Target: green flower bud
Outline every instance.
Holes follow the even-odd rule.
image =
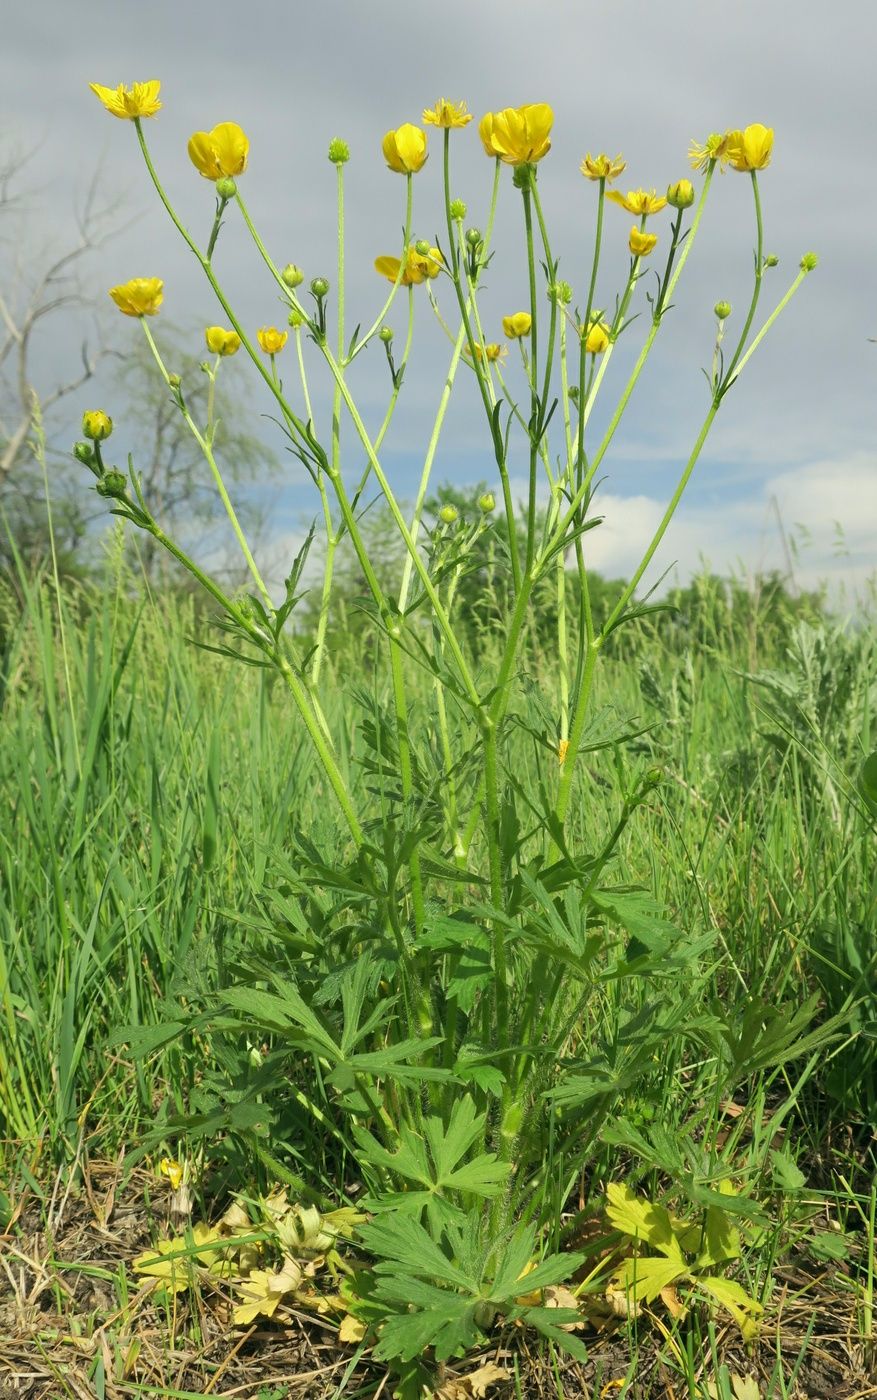
[[[236,184],[233,178],[226,176],[217,180],[215,185],[217,196],[221,199],[227,201],[233,198],[236,193]]]
[[[385,325],[379,330],[379,339],[384,343],[389,345],[392,341],[394,336],[394,332],[392,328]]]
[[[417,254],[422,257],[431,255],[431,246],[429,242],[421,239],[416,242],[414,246]]]
[[[90,465],[94,460],[94,453],[93,449],[89,443],[80,441],[75,444],[73,451],[74,456],[81,464]]]
[[[304,281],[304,274],[301,268],[291,262],[284,267],[281,273],[281,279],[286,287],[292,289],[296,288]]]
[[[464,201],[460,199],[451,200],[450,209],[451,219],[460,222],[465,219],[467,212],[467,207]]]
[[[343,140],[339,138],[333,138],[330,142],[328,152],[329,161],[337,165],[341,165],[349,161],[350,153],[348,144]]]
[[[572,289],[570,284],[565,281],[559,281],[549,286],[549,298],[555,299],[560,305],[568,305],[572,298]]]
[[[328,293],[330,286],[329,281],[324,277],[315,277],[310,284],[310,289],[313,295],[319,299],[324,298]]]
[[[471,227],[465,231],[464,239],[465,243],[472,249],[477,248],[483,241],[483,236],[480,230],[475,227]]]
[[[168,375],[168,381],[169,387],[173,390],[179,390],[181,386],[181,375],[174,373]]]
[[[478,500],[479,507],[483,514],[490,514],[496,507],[496,499],[493,492],[488,491],[480,496]]]
[[[293,310],[288,317],[288,325],[294,329],[298,328],[304,323],[305,319],[301,312]]]
[[[113,431],[113,421],[104,411],[96,410],[94,411],[87,411],[83,414],[82,429],[84,436],[94,441],[102,441],[107,439]]]
[[[454,505],[450,504],[443,505],[439,512],[439,517],[442,522],[448,525],[455,523],[459,517],[459,511]]]
[[[805,272],[810,272],[815,269],[818,264],[818,256],[813,252],[809,252],[802,257],[800,261],[800,269]]]
[[[714,313],[719,320],[723,321],[731,315],[732,311],[731,305],[726,301],[718,301],[714,307]]]
[[[771,268],[778,266],[779,258],[776,254],[768,254],[764,260],[764,266]]]
[[[96,492],[104,498],[117,498],[125,495],[127,484],[127,479],[125,475],[116,469],[109,469],[96,484]]]
[[[692,183],[686,179],[682,179],[667,187],[667,203],[678,210],[682,210],[689,207],[694,203],[695,193]]]

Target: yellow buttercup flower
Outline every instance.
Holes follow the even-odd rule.
[[[217,125],[209,132],[200,131],[193,134],[188,143],[188,153],[192,162],[203,177],[212,181],[239,175],[246,169],[249,151],[249,141],[240,126],[233,122],[225,122]]]
[[[649,255],[655,247],[657,240],[657,235],[643,232],[635,224],[631,230],[629,241],[629,247],[632,257],[644,257]]]
[[[389,168],[397,173],[409,174],[418,172],[423,166],[427,158],[427,134],[409,122],[396,129],[388,131],[383,138],[382,147],[383,154]]]
[[[443,128],[460,128],[468,124],[472,119],[472,114],[468,112],[466,102],[462,101],[455,103],[441,97],[432,109],[425,109],[422,114],[423,123]]]
[[[257,339],[262,350],[265,354],[272,355],[279,353],[286,344],[288,337],[288,332],[279,330],[274,327],[261,327],[257,333]]]
[[[732,167],[738,171],[749,172],[766,168],[770,163],[774,138],[774,130],[758,123],[747,126],[743,131],[735,130],[727,133],[726,138],[727,157]]]
[[[124,315],[137,316],[156,315],[163,300],[163,280],[154,278],[134,278],[123,284],[116,285],[109,290],[109,294]]]
[[[438,248],[430,246],[428,254],[418,253],[415,245],[411,245],[408,250],[405,267],[401,279],[401,286],[419,285],[426,280],[436,278],[442,269],[442,255]],[[396,282],[401,260],[388,254],[375,259],[375,270],[392,282]]]
[[[616,179],[626,169],[626,163],[620,155],[613,159],[602,153],[593,158],[589,152],[583,160],[580,167],[581,173],[587,178],[594,181],[602,179],[609,183]]]
[[[727,136],[720,133],[711,133],[703,144],[691,141],[688,154],[689,161],[693,169],[705,173],[713,162],[718,161],[722,168],[728,161],[727,144]]]
[[[158,96],[161,84],[159,80],[150,80],[142,83],[135,83],[129,88],[122,84],[114,89],[95,83],[88,84],[107,111],[119,119],[132,120],[154,116],[162,106]]]
[[[495,362],[507,357],[507,348],[496,343],[490,343],[484,346],[476,342],[474,346],[475,357],[480,361],[485,358],[489,362]],[[465,350],[468,354],[468,345]]]
[[[666,196],[657,196],[655,189],[648,191],[639,188],[624,195],[616,191],[608,191],[605,196],[606,199],[618,205],[630,213],[638,216],[654,214],[661,211],[667,204]]]
[[[213,353],[226,357],[235,354],[241,346],[241,340],[237,333],[218,326],[205,328],[205,338],[208,349]]]
[[[518,339],[526,336],[530,333],[532,320],[530,313],[521,311],[502,318],[503,331],[509,339]]]
[[[591,322],[585,341],[585,348],[587,352],[594,355],[602,353],[608,348],[610,338],[609,336],[610,328],[605,321]]]
[[[498,112],[485,114],[479,125],[479,132],[486,154],[500,158],[505,164],[518,165],[538,162],[549,152],[551,143],[549,138],[554,118],[553,110],[547,103],[525,105],[519,108],[508,108]]]

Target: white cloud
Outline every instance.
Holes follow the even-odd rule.
[[[645,586],[655,582],[669,566],[671,579],[684,580],[705,563],[717,572],[742,571],[752,574],[773,569],[785,571],[790,550],[795,581],[806,588],[824,580],[832,590],[861,587],[877,568],[877,455],[861,451],[844,458],[815,460],[797,469],[766,477],[742,500],[683,501],[662,542],[645,577]],[[592,566],[605,575],[629,576],[641,558],[662,517],[667,501],[648,495],[622,496],[600,491],[593,508],[605,521],[586,538]]]

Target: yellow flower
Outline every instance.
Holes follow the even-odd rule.
[[[643,189],[638,189],[623,195],[619,192],[611,191],[606,193],[605,198],[621,207],[631,214],[638,215],[651,215],[661,211],[667,204],[666,197],[657,195],[655,190],[647,191]]]
[[[212,181],[239,175],[246,169],[249,150],[248,139],[240,126],[233,122],[225,122],[217,125],[209,132],[200,131],[193,134],[188,143],[188,153],[191,160],[202,176]]]
[[[262,350],[265,354],[272,355],[279,353],[286,344],[288,337],[288,332],[279,330],[274,327],[261,327],[257,333],[257,339]]]
[[[727,136],[720,133],[711,133],[703,144],[692,141],[688,153],[689,161],[693,169],[705,173],[713,162],[718,161],[722,168],[728,161],[727,146]]]
[[[110,436],[113,430],[113,420],[102,410],[84,411],[82,422],[83,435],[93,441],[104,441]]]
[[[163,300],[163,280],[154,278],[134,278],[123,284],[116,285],[109,290],[109,294],[115,303],[124,314],[130,316],[156,315]]]
[[[426,280],[436,278],[442,269],[442,255],[438,248],[430,247],[428,254],[417,253],[415,245],[411,245],[408,250],[405,267],[401,279],[401,286],[419,285]],[[390,255],[383,255],[375,260],[375,270],[395,284],[401,260]]]
[[[749,172],[766,168],[770,164],[774,137],[774,130],[757,123],[748,126],[742,131],[736,130],[728,132],[725,139],[728,160],[734,169],[738,171]]]
[[[695,191],[691,182],[684,178],[668,186],[667,194],[668,203],[674,208],[681,211],[689,207],[694,203]]]
[[[551,143],[549,138],[554,118],[553,110],[548,104],[540,103],[505,109],[499,112],[486,114],[480,122],[479,131],[485,151],[489,156],[498,157],[505,163],[515,166],[539,161],[549,152]]]
[[[120,119],[131,120],[154,116],[162,106],[158,96],[160,88],[160,80],[150,80],[142,83],[135,83],[129,88],[122,84],[114,89],[94,83],[88,84],[108,112]]]
[[[427,134],[419,128],[409,123],[405,123],[397,129],[388,131],[383,138],[382,147],[383,154],[389,168],[397,173],[409,174],[418,172],[423,166],[427,158]]]
[[[621,174],[627,166],[620,154],[613,160],[603,153],[594,158],[588,153],[583,160],[580,167],[581,173],[591,180],[604,180],[610,183]]]
[[[164,1157],[159,1161],[159,1171],[160,1175],[167,1177],[171,1185],[172,1189],[177,1190],[184,1179],[184,1167],[178,1160]]]
[[[463,101],[455,103],[441,97],[432,109],[425,109],[422,114],[423,123],[443,128],[460,128],[468,124],[472,119],[472,114],[467,111],[467,104]]]
[[[502,318],[503,331],[509,339],[518,339],[526,336],[530,333],[532,317],[529,313],[521,311]]]
[[[585,341],[585,348],[587,352],[594,355],[602,353],[606,350],[609,344],[609,335],[610,327],[604,321],[596,321],[591,323]]]
[[[637,257],[648,256],[655,247],[657,240],[657,235],[643,232],[635,225],[631,229],[629,240],[629,248],[632,256]]]
[[[235,354],[240,347],[241,341],[236,332],[216,326],[206,328],[205,337],[207,348],[213,353],[226,357]]]
[[[480,361],[484,358],[489,362],[495,362],[507,356],[507,350],[505,346],[501,346],[496,343],[490,343],[483,347],[481,344],[476,342],[474,346],[475,357]],[[468,354],[468,345],[466,349]]]

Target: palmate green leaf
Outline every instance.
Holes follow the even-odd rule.
[[[293,984],[275,978],[276,994],[248,986],[233,986],[221,992],[221,1001],[227,1006],[244,1014],[251,1024],[270,1030],[289,1031],[295,1026],[304,1033],[308,1048],[336,1062],[342,1058],[340,1049],[319,1019],[306,1004]]]
[[[511,1166],[498,1161],[494,1153],[481,1153],[468,1162],[464,1160],[473,1145],[485,1137],[486,1117],[477,1114],[471,1097],[465,1094],[455,1102],[447,1126],[436,1116],[429,1117],[425,1124],[425,1140],[411,1133],[393,1152],[387,1149],[362,1128],[355,1129],[355,1136],[365,1159],[372,1164],[424,1187],[434,1196],[447,1191],[464,1191],[486,1198],[496,1195],[511,1171]]]
[[[710,1268],[739,1258],[741,1254],[741,1240],[739,1231],[725,1211],[715,1206],[707,1208],[702,1248],[695,1263],[697,1269]]]
[[[380,1279],[376,1292],[377,1296],[405,1309],[390,1315],[382,1325],[379,1338],[373,1353],[376,1359],[411,1361],[422,1355],[426,1348],[433,1347],[437,1361],[444,1361],[457,1354],[470,1350],[483,1335],[474,1320],[478,1299],[440,1289],[418,1279]]]
[[[518,1315],[525,1324],[533,1327],[543,1336],[578,1361],[586,1362],[590,1357],[586,1346],[578,1337],[563,1329],[563,1324],[581,1322],[581,1315],[573,1309],[535,1308],[521,1309],[519,1314],[509,1314],[510,1320],[517,1320]]]
[[[346,1064],[356,1071],[384,1078],[408,1081],[452,1082],[453,1076],[450,1071],[437,1067],[424,1066],[412,1063],[413,1059],[442,1043],[442,1037],[431,1037],[422,1039],[410,1038],[370,1053],[359,1053],[347,1057]]]
[[[359,1235],[367,1250],[378,1258],[374,1272],[381,1276],[405,1272],[415,1279],[439,1280],[465,1294],[477,1295],[477,1285],[448,1258],[424,1227],[414,1220],[381,1216],[359,1228]]]

